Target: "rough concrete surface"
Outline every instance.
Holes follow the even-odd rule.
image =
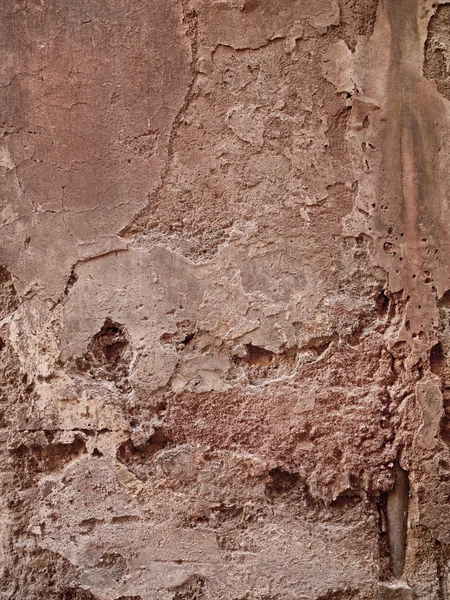
[[[444,600],[450,598],[450,78],[450,3],[425,0],[1,0],[0,5],[0,220],[0,600]]]

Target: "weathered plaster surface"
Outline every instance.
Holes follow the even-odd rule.
[[[448,232],[450,55],[450,5],[423,0],[177,0],[89,0],[11,0],[1,6],[0,112],[1,136],[0,362],[0,596],[5,599],[110,600],[356,600],[448,597],[450,442],[450,297]]]

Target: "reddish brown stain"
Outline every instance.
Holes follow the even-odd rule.
[[[414,349],[414,361],[424,356],[428,349],[437,317],[436,305],[437,283],[441,272],[440,257],[445,238],[446,226],[442,218],[440,191],[436,176],[439,148],[437,125],[443,114],[442,100],[422,78],[423,44],[419,31],[420,3],[416,0],[387,0],[383,7],[389,24],[391,37],[391,54],[387,89],[384,146],[384,172],[380,181],[380,194],[386,201],[375,217],[375,226],[379,236],[376,251],[378,260],[389,272],[392,291],[403,290],[408,305],[405,317],[408,327],[403,328],[401,335]]]
[[[439,387],[435,386],[429,376],[440,376],[443,362],[441,345],[436,343],[439,324],[438,300],[449,286],[447,273],[449,269],[447,234],[445,177],[440,161],[440,151],[447,126],[445,102],[434,86],[427,83],[423,77],[425,12],[423,3],[418,0],[385,0],[382,6],[383,15],[390,32],[390,59],[388,71],[386,93],[383,103],[384,116],[381,120],[383,164],[378,190],[382,201],[373,218],[375,233],[375,253],[377,260],[388,272],[391,292],[402,292],[406,305],[403,324],[397,339],[408,342],[412,352],[406,368],[410,375],[417,366],[424,381],[422,385],[434,402],[439,403]],[[407,472],[396,463],[395,472],[396,482],[387,502],[388,535],[393,576],[397,579],[405,578],[408,535],[407,525],[409,485]],[[422,432],[431,430],[429,446],[434,448],[434,430],[439,408],[427,413],[420,402],[420,394],[416,391],[416,400],[422,408]],[[416,486],[426,470],[424,458],[417,455],[412,458]],[[404,454],[401,465],[409,460]]]

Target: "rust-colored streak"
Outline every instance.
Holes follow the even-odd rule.
[[[438,161],[439,143],[436,131],[436,124],[442,113],[442,101],[424,81],[422,76],[423,44],[419,30],[419,17],[420,3],[416,0],[386,0],[383,7],[390,28],[391,36],[389,75],[385,107],[386,113],[383,155],[386,174],[380,182],[380,192],[386,200],[384,209],[375,216],[375,224],[379,235],[376,252],[378,261],[389,270],[391,290],[403,290],[408,304],[405,316],[405,326],[400,335],[413,349],[413,360],[417,361],[428,353],[437,316],[436,306],[437,282],[440,270],[439,255],[445,235],[446,226],[443,222],[441,202],[435,171]]]

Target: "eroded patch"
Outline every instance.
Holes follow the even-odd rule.
[[[349,48],[354,51],[358,40],[358,36],[363,36],[370,37],[374,30],[379,0],[339,0],[340,10],[340,23],[338,27],[338,34],[346,43]]]
[[[107,318],[104,323],[100,331],[94,335],[86,351],[83,356],[75,360],[76,368],[80,373],[86,374],[95,379],[113,381],[117,387],[125,391],[130,391],[130,386],[128,380],[132,355],[129,338],[125,329],[122,325]]]
[[[10,272],[4,266],[0,266],[0,320],[12,313],[19,305],[19,300]]]
[[[436,7],[436,11],[429,21],[427,38],[425,44],[424,76],[428,79],[435,81],[438,91],[448,100],[450,100],[450,43],[449,39],[450,21],[450,4],[442,4]]]

